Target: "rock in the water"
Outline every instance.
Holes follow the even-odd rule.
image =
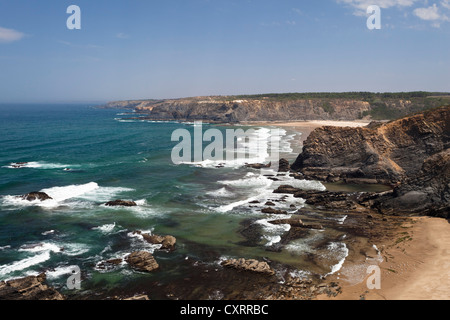
[[[274,193],[281,194],[294,194],[297,192],[301,191],[301,189],[293,187],[294,186],[286,185],[280,185],[275,191],[274,189]]]
[[[275,273],[273,269],[269,266],[267,262],[261,262],[257,260],[251,259],[247,260],[242,258],[240,259],[232,259],[222,262],[222,266],[237,269],[237,270],[248,271],[265,274],[270,275],[274,275]]]
[[[163,236],[157,235],[152,235],[143,233],[140,231],[136,231],[133,233],[138,234],[140,234],[144,239],[146,241],[149,243],[154,244],[162,244],[161,249],[165,250],[169,250],[171,251],[175,250],[176,240],[176,238],[170,235]]]
[[[41,201],[50,200],[53,198],[49,196],[49,195],[43,192],[31,192],[21,197],[25,200],[32,201],[38,200]]]
[[[46,280],[46,276],[44,273],[38,276],[31,276],[19,279],[9,281],[5,282],[0,282],[0,300],[65,300],[64,296],[54,289],[49,287],[45,282]]]
[[[133,207],[138,205],[133,201],[115,200],[116,201],[111,201],[106,203],[105,206],[118,206]]]
[[[287,214],[287,211],[279,210],[275,209],[271,207],[267,207],[269,208],[265,208],[261,210],[263,214],[264,213],[269,214],[274,214],[283,215]]]
[[[246,164],[246,167],[256,169],[270,168],[272,164],[273,163],[266,164],[262,164],[256,163],[258,164]]]
[[[279,160],[279,168],[278,172],[289,172],[290,170],[290,164],[288,160],[283,158]]]
[[[125,261],[134,269],[138,271],[147,272],[151,272],[159,268],[158,264],[151,253],[146,251],[137,251],[132,253],[125,258]]]
[[[276,225],[284,224],[288,224],[292,227],[310,229],[316,229],[320,230],[323,229],[323,226],[318,224],[309,224],[311,225],[304,224],[302,220],[300,219],[292,218],[290,219],[284,219],[269,221],[269,223]]]

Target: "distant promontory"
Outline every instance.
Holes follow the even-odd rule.
[[[419,92],[382,93],[360,92],[328,93],[292,93],[272,94],[198,97],[157,100],[131,100],[110,102],[99,107],[105,108],[132,109],[135,113],[134,117],[143,120],[168,121],[201,121],[225,123],[232,123],[258,121],[332,120],[350,121],[355,120],[390,120],[400,118],[410,114],[445,105],[450,104],[450,93]]]

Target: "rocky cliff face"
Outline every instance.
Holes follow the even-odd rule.
[[[150,100],[132,100],[111,102],[101,107],[110,108],[133,109],[141,119],[156,120],[202,121],[227,123],[232,122],[259,121],[323,120],[344,120],[371,119],[381,120],[394,119],[419,111],[443,105],[450,103],[450,95],[428,93],[426,92],[390,93],[347,92],[349,93],[295,93],[235,96],[216,96],[184,98],[180,99]]]
[[[265,121],[286,121],[298,119],[305,120],[327,120],[331,119],[342,120],[347,120],[360,119],[363,113],[369,111],[369,103],[361,101],[338,99],[333,99],[326,102],[319,100],[293,100],[286,101],[264,100],[232,100],[228,101],[220,98],[208,97],[198,98],[143,102],[134,109],[139,113],[146,114],[147,117],[154,120],[184,120],[193,121],[198,120],[222,122]]]
[[[370,126],[366,128],[347,128],[323,127],[315,130],[307,139],[303,151],[292,166],[293,170],[299,171],[308,177],[320,180],[334,181],[341,180],[380,183],[397,183],[419,172],[425,160],[429,157],[450,148],[450,106],[440,108],[381,125]]]
[[[373,125],[366,128],[345,128],[325,127],[317,129],[311,134],[305,143],[304,149],[292,166],[293,170],[300,171],[306,178],[330,181],[388,183],[396,185],[394,191],[372,196],[369,202],[364,200],[365,204],[382,213],[393,214],[422,214],[450,218],[450,106],[446,106],[385,124],[381,125]]]

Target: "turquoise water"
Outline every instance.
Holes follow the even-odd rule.
[[[82,289],[75,294],[84,295],[107,294],[121,290],[133,293],[138,283],[170,283],[195,273],[199,264],[219,266],[221,260],[227,257],[266,258],[289,266],[301,274],[317,273],[326,274],[344,259],[347,253],[345,245],[334,242],[344,233],[334,230],[327,233],[311,231],[308,237],[291,243],[281,253],[268,250],[290,228],[270,225],[267,220],[277,218],[260,213],[261,205],[251,208],[247,203],[252,200],[278,199],[282,196],[271,193],[279,184],[292,184],[307,189],[323,190],[324,186],[317,182],[295,180],[287,176],[279,177],[279,182],[269,180],[258,171],[227,163],[219,169],[210,163],[174,165],[171,160],[171,152],[176,143],[170,141],[173,130],[182,128],[193,131],[193,124],[123,120],[129,116],[121,111],[99,109],[86,105],[1,105],[0,113],[0,281],[46,272],[49,283],[67,293],[66,282],[74,265],[82,271]],[[122,258],[136,249],[153,252],[162,269],[152,274],[144,274],[131,270],[125,263],[108,270],[98,268],[99,264],[107,259]],[[177,237],[177,250],[170,253],[162,252],[131,233],[136,230],[163,235],[169,234]],[[293,161],[300,147],[295,143],[301,132],[284,132],[280,149],[281,155]],[[34,191],[45,191],[54,200],[32,203],[16,197]],[[104,206],[105,202],[117,199],[134,200],[139,206],[131,208],[112,208]],[[258,226],[258,236],[250,245],[241,232],[244,224]],[[277,207],[292,213],[291,204],[301,209],[304,201],[290,197],[284,202],[277,202]],[[324,257],[319,265],[306,258],[313,252]],[[267,136],[268,128],[256,128],[263,138]],[[14,163],[27,162],[19,168],[15,168]],[[337,223],[346,217],[334,216]],[[218,128],[225,131],[231,127]]]

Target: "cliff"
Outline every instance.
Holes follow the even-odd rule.
[[[430,93],[423,92],[380,94],[361,92],[363,93],[303,93],[232,96],[218,96],[157,100],[132,100],[111,102],[101,107],[111,108],[134,109],[140,119],[156,120],[203,121],[227,123],[253,121],[281,121],[304,120],[347,120],[370,119],[393,119],[414,112],[450,103],[450,97],[442,94],[434,96]]]
[[[393,191],[367,197],[359,196],[357,203],[363,204],[384,214],[420,214],[450,218],[450,105],[380,125],[370,125],[366,128],[346,128],[324,127],[316,129],[306,140],[303,150],[291,168],[302,173],[305,178],[331,181],[389,183],[396,186]]]
[[[319,128],[312,132],[306,141],[302,152],[292,166],[293,170],[298,171],[311,178],[320,180],[333,181],[341,180],[370,182],[377,183],[397,183],[419,172],[424,162],[428,157],[448,149],[450,145],[450,107],[447,106],[380,125],[370,125],[364,128],[348,128],[326,127]]]

